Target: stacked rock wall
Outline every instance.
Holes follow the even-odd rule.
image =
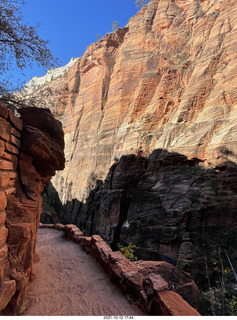
[[[13,112],[7,109],[4,105],[0,104],[0,313],[7,314],[13,314],[24,309],[24,299],[26,295],[29,281],[32,279],[33,271],[33,265],[37,233],[40,217],[42,201],[41,194],[45,185],[55,173],[55,169],[64,169],[64,157],[63,150],[64,146],[63,133],[60,122],[54,119],[49,111],[44,109],[30,108],[18,110],[21,114],[21,118],[15,116]]]
[[[182,271],[170,264],[162,261],[137,261],[133,262],[129,260],[119,251],[113,251],[107,243],[98,235],[94,235],[86,238],[79,228],[72,224],[65,225],[61,224],[40,224],[40,228],[53,228],[57,230],[64,231],[67,240],[72,240],[77,243],[89,254],[101,264],[105,271],[109,273],[111,281],[116,282],[127,295],[128,300],[132,301],[140,306],[144,312],[154,315],[193,316],[200,315],[196,310],[199,305],[199,291],[196,285],[192,280],[189,274]]]
[[[18,118],[14,116],[13,112],[9,110],[0,103],[0,310],[5,308],[16,291],[16,281],[10,277],[10,271],[11,267],[8,256],[10,254],[7,240],[9,235],[9,231],[7,225],[7,207],[10,198],[15,197],[16,189],[16,183],[18,162],[18,158],[22,128],[22,123]]]

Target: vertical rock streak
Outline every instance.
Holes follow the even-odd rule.
[[[142,150],[147,157],[155,148],[162,148],[205,160],[207,164],[215,165],[225,160],[220,151],[223,145],[235,150],[235,144],[229,132],[230,129],[235,131],[233,107],[236,102],[235,85],[233,80],[236,75],[236,67],[234,63],[236,56],[236,42],[232,28],[236,23],[236,6],[234,1],[157,1],[153,0],[130,20],[127,27],[105,36],[102,40],[89,46],[77,67],[71,67],[68,78],[68,87],[73,88],[80,83],[80,89],[75,91],[74,104],[71,105],[73,116],[65,108],[62,120],[66,137],[66,146],[67,162],[65,172],[57,174],[53,181],[63,205],[74,198],[84,202],[96,179],[103,180],[115,158]],[[67,186],[72,183],[70,199],[66,196]],[[61,176],[65,177],[63,189],[59,188]]]

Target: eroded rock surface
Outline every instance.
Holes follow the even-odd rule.
[[[170,152],[177,152],[191,158],[195,157],[204,161],[206,166],[216,166],[227,159],[236,162],[236,116],[235,108],[237,99],[236,78],[236,66],[237,44],[236,35],[237,14],[236,0],[173,1],[167,0],[153,0],[132,18],[127,26],[107,35],[96,43],[89,46],[82,58],[77,60],[66,75],[51,82],[38,93],[42,98],[45,93],[50,104],[54,104],[51,110],[62,121],[65,134],[66,148],[66,168],[63,173],[56,175],[53,181],[63,205],[74,199],[84,202],[97,180],[104,180],[111,165],[124,154],[137,154],[141,149],[146,157],[155,149],[165,149]]]
[[[34,259],[37,231],[40,219],[42,199],[41,194],[45,186],[57,170],[63,169],[64,165],[64,153],[63,155],[64,144],[62,127],[59,121],[54,119],[50,111],[41,109],[34,108],[20,109],[21,118],[16,117],[12,112],[0,104],[0,142],[3,146],[0,158],[0,195],[1,201],[0,210],[0,222],[1,226],[0,235],[0,272],[1,276],[0,281],[0,310],[5,314],[12,314],[24,310],[24,299],[27,292],[29,282],[32,278],[32,271]]]

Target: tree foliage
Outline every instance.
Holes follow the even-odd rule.
[[[137,8],[141,8],[147,4],[149,4],[147,3],[151,0],[136,0],[135,3],[137,7]]]
[[[101,34],[97,33],[96,37],[97,41],[101,40],[102,38]]]
[[[129,246],[124,247],[120,244],[118,244],[118,247],[121,252],[122,252],[125,257],[126,258],[130,260],[130,261],[134,261],[138,259],[137,258],[134,254],[134,253],[136,250],[136,245],[135,245],[130,242],[128,245]]]
[[[24,4],[24,0],[0,0],[0,96],[7,94],[17,89],[13,85],[10,80],[12,72],[15,70],[22,70],[22,75],[24,68],[31,67],[35,63],[47,69],[54,67],[57,63],[57,59],[54,59],[48,47],[48,42],[40,38],[37,29],[38,31],[39,24],[35,27],[24,23],[21,9]]]
[[[119,26],[119,22],[114,20],[112,26],[112,30],[113,32],[117,30]]]

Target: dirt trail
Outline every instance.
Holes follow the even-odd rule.
[[[70,316],[75,315],[79,316],[86,315],[90,316],[113,315],[144,315],[141,309],[134,305],[129,303],[126,297],[120,290],[118,286],[110,282],[108,274],[102,268],[92,257],[84,252],[79,245],[70,241],[66,241],[63,237],[64,232],[50,229],[39,229],[38,234],[37,252],[40,256],[40,260],[36,265],[36,279],[30,284],[29,293],[29,300],[31,303],[24,315],[50,316],[51,315],[59,316],[66,315]]]

